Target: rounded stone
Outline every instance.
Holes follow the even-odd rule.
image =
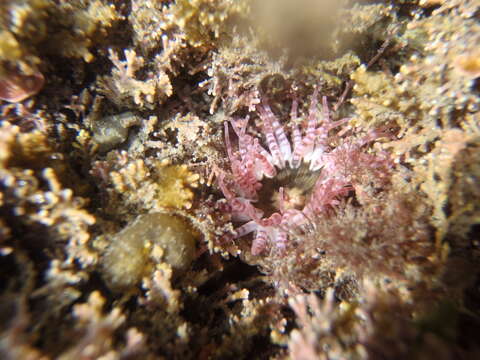
[[[148,276],[154,267],[154,258],[151,253],[155,247],[161,247],[163,254],[160,260],[170,265],[178,273],[188,269],[195,256],[195,234],[190,224],[177,216],[160,213],[153,213],[139,216],[122,230],[111,238],[110,244],[103,257],[103,266],[106,277],[111,286],[115,288],[123,288],[133,286],[139,283],[144,276]]]

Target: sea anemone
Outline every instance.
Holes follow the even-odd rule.
[[[261,121],[261,129],[265,137],[263,146],[261,140],[247,132],[249,117],[225,122],[225,143],[231,170],[231,176],[226,172],[218,170],[218,184],[225,197],[228,211],[231,215],[234,222],[244,222],[235,231],[235,239],[251,233],[255,233],[251,249],[253,255],[258,255],[270,247],[283,251],[291,241],[290,235],[319,216],[330,216],[336,207],[348,196],[355,194],[357,186],[367,171],[377,179],[385,179],[388,174],[389,161],[386,153],[380,152],[375,155],[364,150],[366,145],[385,135],[380,130],[373,130],[362,137],[354,137],[349,128],[340,129],[350,119],[332,120],[325,96],[322,100],[322,111],[318,110],[318,89],[315,89],[306,119],[302,120],[298,116],[298,102],[293,100],[290,123],[290,141],[286,130],[268,104],[264,102],[256,108]],[[235,151],[230,137],[229,122],[237,137],[238,145]]]

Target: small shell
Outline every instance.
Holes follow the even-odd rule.
[[[34,95],[40,91],[44,84],[44,76],[38,71],[30,75],[21,74],[17,71],[13,71],[0,77],[0,99],[13,103],[20,102],[33,95]]]

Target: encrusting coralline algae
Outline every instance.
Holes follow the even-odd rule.
[[[0,8],[0,359],[125,359],[138,358],[224,359],[229,358],[294,359],[477,358],[478,305],[480,184],[479,5],[477,0],[430,1],[402,0],[369,2],[353,0],[71,0],[6,0]]]

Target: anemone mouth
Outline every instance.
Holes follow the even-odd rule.
[[[289,166],[279,169],[274,177],[270,178],[264,178],[262,181],[262,186],[258,193],[258,200],[255,204],[255,207],[263,211],[266,218],[280,211],[279,204],[279,192],[280,188],[284,188],[284,194],[290,198],[291,207],[301,210],[308,201],[321,174],[321,169],[313,171],[309,169],[309,163],[302,162],[298,168],[292,168]]]

